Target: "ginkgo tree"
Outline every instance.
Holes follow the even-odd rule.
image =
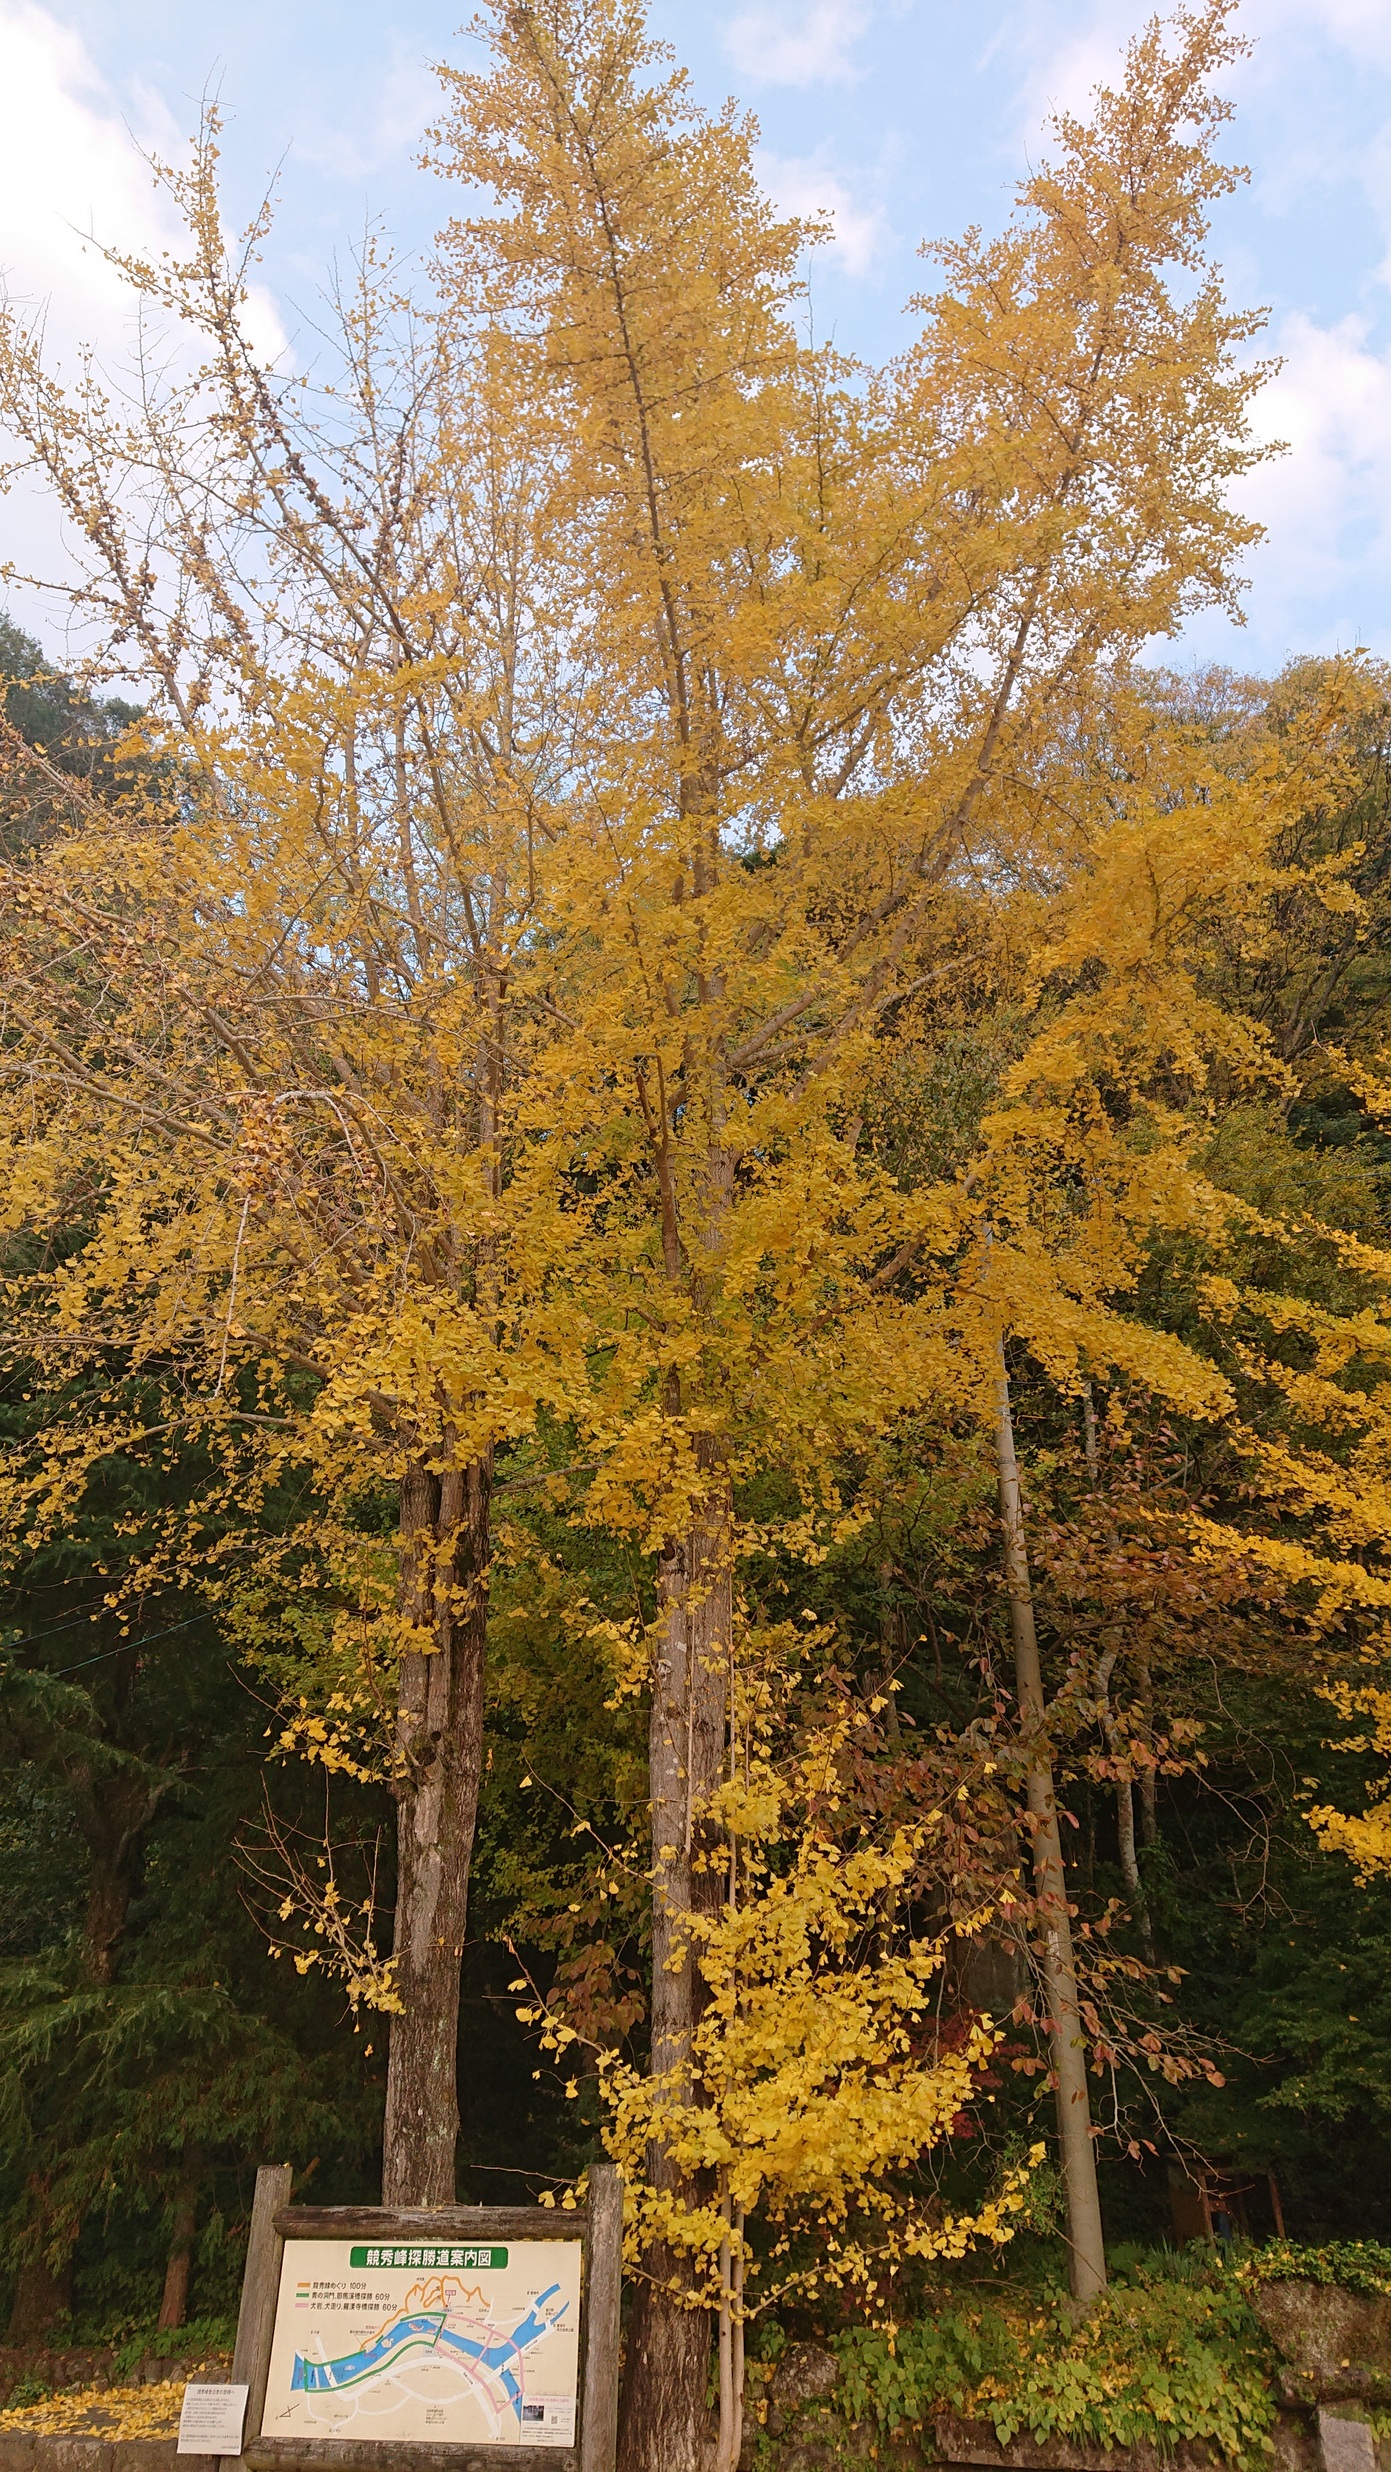
[[[547,833],[537,803],[559,764],[553,649],[538,635],[549,583],[535,520],[538,467],[518,402],[444,315],[421,316],[371,251],[338,308],[336,358],[312,387],[269,367],[248,336],[252,235],[229,257],[218,203],[214,120],[183,171],[163,174],[188,232],[185,260],[118,261],[143,314],[151,361],[127,400],[88,375],[66,393],[13,312],[0,341],[0,398],[21,464],[48,480],[85,554],[78,604],[108,665],[138,676],[147,704],[126,795],[104,801],[64,774],[47,780],[53,820],[37,849],[17,845],[5,873],[5,1229],[26,1235],[7,1297],[7,1342],[44,1377],[89,1375],[80,1408],[7,1473],[11,1533],[23,1538],[62,1525],[102,1456],[183,1447],[209,1470],[200,1501],[173,1508],[113,1587],[124,1603],[171,1576],[202,1589],[246,1647],[366,1728],[398,1801],[395,1935],[384,1967],[359,1950],[358,1980],[392,2014],[384,2186],[393,2203],[453,2202],[459,1973],[480,1769],[493,1451],[564,1390],[571,1337],[548,1319],[535,1274],[547,1244],[508,1216],[508,1121],[527,1031],[513,1009],[515,959],[536,927]],[[337,1744],[312,1718],[301,1747],[328,1760]],[[112,1370],[134,1376],[143,1405],[132,1415]],[[11,752],[27,788],[39,758]]]
[[[1254,458],[1243,415],[1259,373],[1237,363],[1255,321],[1228,309],[1202,253],[1206,206],[1233,182],[1213,150],[1225,109],[1209,83],[1237,48],[1220,5],[1147,30],[1090,124],[1060,123],[1058,162],[1031,181],[1004,236],[948,250],[919,344],[885,374],[852,371],[797,341],[797,231],[772,217],[754,182],[749,124],[700,113],[631,8],[548,0],[489,19],[493,65],[450,77],[437,159],[499,205],[453,227],[445,261],[464,315],[516,303],[554,443],[554,526],[576,549],[576,657],[583,680],[550,945],[537,970],[560,1027],[544,1096],[551,1155],[589,1215],[576,1306],[608,1342],[581,1419],[594,1469],[584,1513],[647,1545],[659,1571],[652,1654],[653,2070],[661,2077],[689,2063],[704,1994],[690,1920],[712,1909],[741,1476],[774,1466],[834,1518],[836,1455],[926,1396],[960,1393],[956,1344],[905,1275],[960,1244],[961,1196],[902,1192],[858,1144],[862,1100],[886,1018],[954,966],[972,882],[1056,859],[1046,774],[1058,740],[1082,735],[1117,663],[1205,600],[1224,599],[1249,528],[1230,508],[1227,485]],[[658,2243],[636,2297],[624,2411],[627,2461],[681,2468],[697,2460],[706,2340]],[[655,2186],[675,2185],[680,2167],[658,2148]]]
[[[773,1472],[788,1494],[781,1546],[813,1555],[853,1516],[843,1460],[929,1400],[994,1423],[1002,1345],[1024,1344],[1061,1383],[1116,1363],[1208,1416],[1229,1398],[1210,1368],[1123,1309],[1149,1229],[1221,1217],[1157,1081],[1199,1090],[1214,1053],[1255,1065],[1254,1041],[1196,1003],[1182,935],[1198,898],[1243,884],[1319,755],[1316,729],[1239,774],[1208,766],[1123,683],[1139,648],[1206,603],[1231,604],[1248,524],[1228,489],[1250,462],[1251,316],[1230,309],[1204,251],[1208,207],[1231,187],[1213,82],[1239,49],[1227,0],[1149,26],[1087,123],[1067,116],[1002,235],[945,248],[918,342],[886,372],[855,369],[800,337],[799,261],[813,232],[775,216],[755,181],[750,122],[699,111],[629,0],[499,0],[479,71],[448,70],[434,158],[469,194],[442,243],[439,301],[415,308],[378,265],[343,307],[341,373],[318,396],[267,368],[246,339],[245,270],[224,256],[211,133],[176,188],[191,234],[186,264],[126,264],[141,301],[196,341],[194,372],[117,409],[95,384],[65,395],[14,320],[0,362],[0,408],[66,506],[88,567],[82,603],[150,699],[140,786],[112,809],[67,788],[60,827],[6,871],[8,1225],[49,1244],[15,1285],[13,1325],[29,1358],[148,1366],[217,1466],[203,1524],[171,1524],[165,1558],[201,1575],[261,1651],[299,1629],[318,1693],[379,1736],[400,1807],[397,1914],[389,1972],[368,1986],[393,2014],[383,2190],[396,2203],[452,2197],[458,1974],[478,1773],[493,1453],[551,1416],[576,1436],[577,1516],[651,1556],[656,1605],[631,1642],[650,1699],[652,2116],[622,2432],[629,2472],[695,2472],[710,2340],[698,2272],[671,2227],[700,2209],[694,2115],[716,2109],[719,1953],[729,1936],[727,1758],[743,1648],[735,1601],[747,1479]],[[962,1175],[911,1187],[878,1157],[864,1120],[888,1042],[981,954],[987,910],[1030,947],[1047,997],[1030,1050]],[[12,1478],[19,1521],[57,1521],[97,1454],[141,1439],[100,1407]],[[1123,787],[1108,716],[1130,716]],[[356,1760],[321,1722],[304,1745]]]

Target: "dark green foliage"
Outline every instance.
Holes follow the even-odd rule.
[[[75,1931],[84,1903],[84,1857],[69,1798],[57,1783],[29,1765],[6,1772],[0,1822],[0,1961],[30,1956],[69,1937]]]
[[[25,2376],[18,2380],[10,2389],[6,2398],[5,2409],[20,2409],[47,2400],[50,2390],[43,2380],[34,2376]]]
[[[177,2329],[160,2330],[153,2341],[143,2330],[116,2347],[112,2367],[116,2379],[128,2376],[151,2357],[177,2365],[198,2360],[205,2353],[231,2349],[235,2340],[236,2321],[235,2308],[228,2314],[200,2316]]]
[[[255,2164],[285,2155],[320,2200],[375,2197],[386,2021],[349,2017],[333,1983],[269,1957],[266,1911],[248,1912],[237,1847],[257,1840],[265,1789],[281,1830],[382,1848],[378,1903],[391,1907],[391,1802],[385,1788],[323,1778],[266,1750],[295,1659],[246,1666],[189,1595],[144,1602],[129,1637],[99,1603],[143,1521],[196,1495],[198,1470],[156,1454],[96,1471],[60,1543],[11,1563],[0,1628],[0,2267],[44,2263],[76,2330],[148,2347],[181,2190],[196,2189],[190,2350],[230,2331]],[[1180,1550],[1178,1512],[1191,1502],[1237,1525],[1260,1514],[1224,1436],[1165,1424],[1136,1399],[1099,1514],[1084,1471],[1077,1407],[1025,1360],[1012,1366],[1043,1644],[1083,1962],[1142,1949],[1121,1871],[1114,1787],[1073,1686],[1078,1666],[1118,1639],[1118,1703],[1143,1644],[1162,1715],[1191,1728],[1160,1773],[1140,1862],[1162,1972],[1126,1993],[1133,2022],[1218,2063],[1225,2083],[1171,2082],[1133,2050],[1101,2088],[1103,2204],[1113,2245],[1168,2236],[1170,2157],[1247,2182],[1259,2211],[1273,2170],[1297,2248],[1269,2271],[1376,2279],[1382,2255],[1355,2234],[1391,2238],[1391,1886],[1359,1888],[1305,1825],[1310,1802],[1356,1803],[1362,1772],[1327,1746],[1333,1724],[1300,1610],[1242,1582],[1222,1593]],[[535,1481],[578,1449],[556,1434],[499,1457],[484,1777],[460,2029],[460,2195],[498,2200],[571,2178],[599,2148],[593,2075],[569,2103],[518,2016],[517,1974],[561,1996],[583,2034],[644,2047],[648,1953],[644,1702],[624,1681],[619,1626],[654,1615],[652,1564],[585,1529],[583,1477]],[[815,1565],[752,1552],[740,1571],[750,1621],[811,1627],[808,1688],[897,1689],[854,1779],[877,1810],[914,1818],[968,1780],[973,1818],[1013,1827],[1012,1708],[991,1452],[978,1433],[923,1416],[839,1477],[866,1520]],[[1207,2436],[1236,2461],[1253,2458],[1270,2415],[1266,2348],[1239,2281],[1216,2259],[1116,2258],[1117,2286],[1082,2328],[1060,2298],[1046,2174],[993,2292],[959,2278],[894,2338],[837,2325],[843,2405],[890,2430],[950,2408],[1014,2429],[1120,2446]],[[1372,923],[1363,933],[1293,890],[1259,955],[1210,939],[1207,986],[1255,1013],[1306,1075],[1301,1087],[1234,1090],[1199,1132],[1208,1173],[1271,1218],[1319,1217],[1377,1243],[1391,1230],[1391,1147],[1316,1043],[1381,1038],[1391,915],[1386,729],[1366,725],[1363,788],[1340,815],[1307,818],[1286,860],[1346,854]],[[959,1170],[1034,1021],[1002,958],[977,1008],[886,1039],[887,1067],[865,1107],[864,1141],[908,1185]],[[7,717],[62,771],[108,795],[128,709],[90,698],[0,621]],[[1031,2028],[1016,2023],[984,2101],[933,2166],[944,2203],[981,2194],[1049,2113]],[[1197,1238],[1156,1245],[1131,1309],[1218,1355],[1257,1430],[1281,1433],[1289,1404],[1242,1369],[1240,1338],[1201,1319]],[[1326,1249],[1251,1228],[1225,1263],[1240,1282],[1355,1308],[1359,1278]],[[1022,1988],[1006,1952],[982,1945],[944,1981],[944,2017],[984,2004],[1003,2017]],[[21,1367],[0,1400],[6,1439],[84,1403],[25,1400]],[[52,793],[19,789],[0,821],[15,848],[42,831]],[[772,1523],[789,1506],[775,1471],[750,1484],[740,1514]],[[976,1832],[954,1886],[968,1907],[990,1851]],[[386,1536],[394,1513],[384,1497],[360,1504],[363,1533]]]
[[[1160,1842],[1140,1857],[1162,1958],[1182,1968],[1172,2010],[1206,2038],[1226,2083],[1152,2088],[1157,2114],[1193,2169],[1202,2156],[1242,2186],[1253,2233],[1272,2224],[1266,2174],[1274,2172],[1286,2223],[1298,2239],[1391,2233],[1391,1884],[1357,1887],[1345,1865],[1322,1852],[1302,1818],[1309,1801],[1357,1796],[1357,1768],[1323,1745],[1329,1717],[1306,1680],[1209,1674],[1206,1692],[1197,1674],[1192,1702],[1203,1711],[1205,1768],[1160,1786]],[[1112,2236],[1160,2239],[1168,2231],[1167,2138],[1152,2129],[1157,2151],[1104,2171],[1106,2217]],[[1084,1783],[1071,1792],[1078,1818],[1073,1890],[1088,1913],[1121,1893],[1113,1806],[1105,1791]]]
[[[256,2162],[286,2155],[303,2171],[314,2163],[323,2194],[373,2194],[381,2076],[345,2028],[339,1998],[323,1985],[297,1982],[291,1997],[243,1903],[234,1843],[258,1808],[265,1719],[207,1624],[132,1655],[117,1746],[95,1695],[87,1703],[93,1784],[62,1785],[81,1740],[69,1685],[47,1741],[36,1714],[44,1704],[29,1675],[22,1751],[4,1770],[5,1801],[24,1876],[39,1878],[63,1808],[101,1791],[100,1757],[118,1793],[134,1773],[166,1787],[124,1814],[137,1825],[118,1893],[127,1899],[120,1928],[95,1966],[90,1907],[101,1882],[99,1861],[72,1822],[63,1833],[73,1894],[45,1914],[20,1911],[28,1946],[0,1965],[0,2232],[12,2268],[35,2256],[76,2272],[70,2306],[93,2335],[157,2311],[177,2194],[191,2175],[201,2234],[194,2266],[194,2306],[235,2311],[241,2236]]]
[[[1275,2412],[1271,2348],[1231,2271],[1214,2262],[1199,2278],[1173,2280],[1160,2265],[1135,2264],[1083,2315],[1058,2288],[1039,2296],[943,2298],[943,2306],[890,2332],[856,2327],[834,2339],[842,2373],[836,2406],[852,2421],[873,2420],[884,2431],[922,2427],[937,2411],[989,2422],[1003,2444],[1022,2431],[1034,2437],[1126,2449],[1149,2443],[1169,2452],[1181,2440],[1206,2440],[1238,2467],[1258,2460]]]
[[[120,741],[131,723],[139,719],[139,707],[120,699],[93,696],[47,660],[40,646],[5,617],[0,615],[0,683],[5,721],[53,768],[104,797],[135,784],[139,768],[120,752]],[[38,766],[9,772],[0,795],[0,836],[12,858],[41,839],[54,811],[57,794]]]

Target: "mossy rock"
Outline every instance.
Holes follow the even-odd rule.
[[[1391,2401],[1391,2296],[1358,2294],[1336,2284],[1294,2278],[1261,2282],[1250,2290],[1251,2304],[1288,2370],[1281,2383],[1287,2400],[1311,2402],[1327,2400]]]

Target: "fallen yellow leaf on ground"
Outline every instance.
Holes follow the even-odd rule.
[[[177,2435],[185,2382],[181,2378],[150,2384],[86,2388],[55,2394],[35,2404],[0,2412],[0,2430],[22,2431],[34,2435],[89,2435],[106,2438],[154,2438]]]

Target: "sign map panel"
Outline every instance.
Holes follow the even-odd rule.
[[[281,2438],[573,2447],[576,2441],[582,2243],[576,2238],[508,2243],[376,2243],[288,2239],[284,2248],[262,2430],[266,2438]]]

